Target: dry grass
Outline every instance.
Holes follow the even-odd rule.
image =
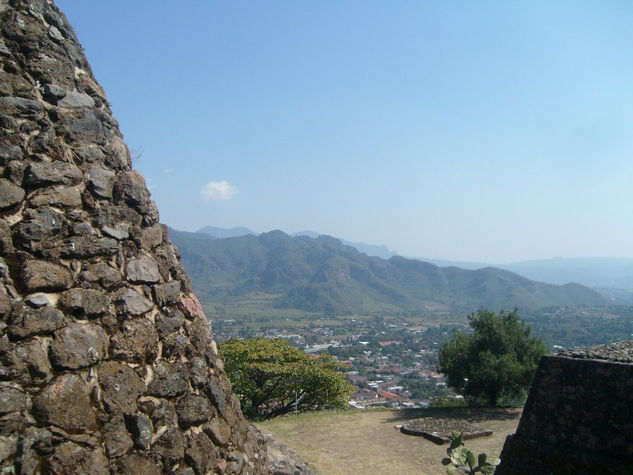
[[[508,434],[514,433],[521,413],[520,409],[455,408],[400,411],[374,410],[309,413],[285,417],[257,424],[262,431],[271,432],[288,445],[320,474],[442,474],[446,472],[440,461],[446,455],[446,445],[438,445],[423,438],[403,434],[394,427],[412,419],[429,416],[462,418],[476,425],[494,431],[492,436],[467,441],[465,445],[476,453],[485,452],[490,456],[498,456]]]

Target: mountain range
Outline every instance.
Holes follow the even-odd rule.
[[[226,298],[246,298],[254,292],[268,294],[276,307],[337,314],[373,314],[381,312],[423,312],[435,310],[469,312],[481,307],[497,309],[516,307],[530,309],[553,306],[606,305],[608,300],[593,290],[578,284],[554,285],[533,281],[508,271],[489,267],[476,270],[467,270],[455,267],[440,267],[431,263],[395,256],[385,259],[367,255],[333,237],[291,236],[280,231],[274,231],[257,235],[250,234],[220,239],[204,232],[193,233],[170,230],[171,239],[180,249],[183,264],[192,279],[194,289],[204,303],[216,302]]]

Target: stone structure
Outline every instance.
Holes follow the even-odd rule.
[[[583,350],[569,350],[542,358],[529,394],[516,434],[508,437],[501,456],[502,462],[495,473],[503,475],[562,474],[596,473],[605,474],[628,474],[633,472],[633,342],[622,342],[594,347]]]
[[[266,441],[245,422],[210,335],[208,324],[167,234],[141,175],[131,169],[130,156],[104,94],[94,77],[66,17],[48,0],[0,0],[0,291],[0,472],[5,473],[210,473],[262,473],[270,470],[266,457]],[[288,473],[297,473],[304,469],[297,464],[280,463]]]

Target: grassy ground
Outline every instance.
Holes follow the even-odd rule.
[[[507,435],[515,432],[522,409],[451,408],[447,409],[436,409],[397,411],[379,410],[328,412],[318,412],[280,418],[257,424],[262,431],[273,433],[290,447],[320,474],[427,474],[431,475],[447,473],[440,460],[446,455],[446,445],[437,445],[421,437],[405,435],[394,427],[414,418],[430,416],[462,418],[480,427],[494,431],[492,436],[466,441],[466,445],[476,454],[484,452],[491,456],[499,456]]]

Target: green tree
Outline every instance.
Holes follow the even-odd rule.
[[[353,389],[343,374],[338,371],[342,366],[329,355],[312,356],[292,346],[285,339],[273,339],[259,338],[242,340],[232,338],[219,346],[219,351],[224,363],[226,371],[241,402],[244,414],[251,419],[266,419],[287,413],[293,410],[308,410],[324,408],[342,408],[346,406],[349,395]]]
[[[548,352],[542,340],[531,336],[531,328],[520,319],[516,309],[510,312],[502,310],[499,314],[483,309],[467,317],[473,330],[473,334],[455,333],[452,339],[443,345],[439,352],[439,369],[447,376],[449,385],[466,396],[472,401],[484,399],[490,406],[496,406],[501,398],[512,398],[521,397],[529,387],[541,356]]]

